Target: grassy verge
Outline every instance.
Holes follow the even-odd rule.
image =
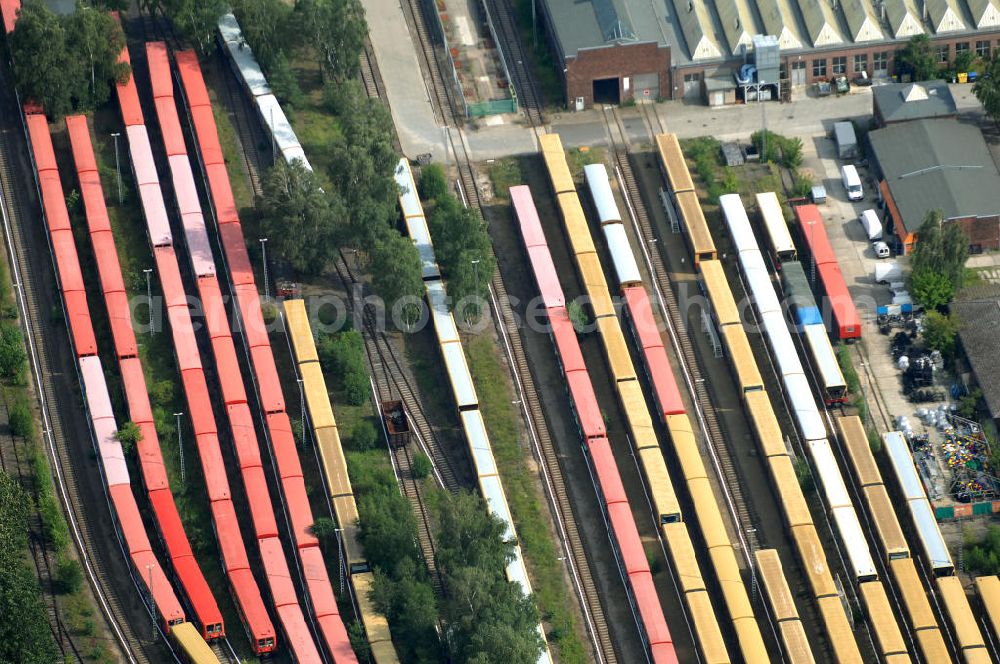
[[[494,194],[495,197],[504,200],[509,199],[509,187],[524,183],[519,162],[513,158],[504,158],[495,160],[493,164],[489,166],[488,171]]]
[[[506,371],[499,359],[497,346],[490,336],[478,335],[465,344],[471,370],[480,400],[480,405],[516,525],[519,539],[532,572],[537,605],[544,618],[551,626],[548,637],[558,651],[559,661],[566,663],[587,661],[586,650],[579,637],[579,627],[569,607],[573,603],[564,582],[557,551],[543,515],[543,499],[535,482],[537,471],[529,466],[530,452],[523,448],[519,439],[518,416]]]
[[[569,150],[567,154],[567,161],[571,172],[574,178],[579,178],[582,173],[585,166],[597,163],[605,163],[607,150],[604,148],[598,148],[582,147]]]
[[[220,142],[235,202],[239,210],[251,207],[253,203],[253,196],[248,179],[243,171],[241,154],[237,146],[236,133],[228,114],[214,93],[210,90],[213,112]]]

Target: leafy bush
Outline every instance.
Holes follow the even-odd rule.
[[[958,331],[958,323],[954,316],[944,314],[936,310],[928,310],[924,318],[922,335],[926,344],[930,349],[939,351],[946,359],[954,356]]]
[[[351,404],[361,405],[367,402],[370,392],[370,386],[365,361],[364,341],[360,333],[355,330],[347,330],[334,335],[327,336],[321,339],[318,350],[322,366],[330,374],[338,377],[346,398]]]
[[[3,323],[0,327],[0,376],[16,383],[23,382],[26,369],[27,356],[25,351],[23,338],[19,327],[11,323]]]
[[[29,405],[27,401],[22,399],[17,401],[10,409],[9,414],[9,424],[12,435],[27,439],[33,439],[35,434],[34,419]]]
[[[792,195],[795,197],[806,197],[810,195],[814,184],[812,178],[808,175],[796,170],[793,175]]]
[[[39,497],[38,509],[42,522],[43,537],[48,546],[57,551],[63,551],[69,542],[68,528],[56,499],[52,493],[48,492]]]
[[[971,572],[984,575],[994,575],[1000,573],[1000,526],[989,525],[983,538],[978,541],[967,538],[965,543],[966,553],[965,561],[967,569]]]
[[[116,440],[118,440],[122,447],[124,453],[127,455],[131,454],[135,447],[143,438],[142,432],[138,425],[131,421],[127,421],[115,435]]]
[[[61,555],[57,563],[56,573],[53,583],[55,591],[60,594],[72,594],[77,592],[82,587],[83,575],[81,566],[75,559]]]
[[[422,169],[418,186],[420,198],[429,201],[435,201],[448,194],[448,184],[443,167],[439,164],[430,164]]]
[[[349,441],[352,448],[358,451],[366,451],[374,448],[378,441],[378,431],[372,422],[368,419],[362,419],[355,424],[351,430]]]
[[[414,478],[420,480],[424,479],[430,475],[432,470],[432,465],[430,460],[427,455],[421,452],[417,452],[414,457],[412,463],[411,470]]]

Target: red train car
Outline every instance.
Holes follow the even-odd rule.
[[[622,292],[627,305],[626,309],[631,329],[638,345],[642,350],[645,371],[653,389],[659,412],[664,421],[667,415],[681,414],[686,411],[677,382],[665,350],[660,333],[657,328],[647,291],[643,285],[622,288]]]
[[[2,15],[5,31],[8,34],[13,31],[21,4],[20,0],[0,0],[0,12]]]
[[[614,542],[627,578],[631,599],[641,620],[643,637],[655,661],[673,663],[678,661],[663,611],[658,599],[642,544],[625,494],[617,464],[611,451],[602,416],[588,372],[583,364],[578,340],[571,330],[560,324],[553,336],[557,356],[561,358],[572,404],[575,410],[610,524]],[[520,209],[515,208],[527,250],[542,248],[545,254],[549,253],[538,227],[537,214],[531,210],[530,192],[524,186],[512,188],[512,197],[518,195]],[[529,261],[540,291],[556,298],[563,294],[550,256],[529,252]],[[565,307],[556,306],[547,309],[551,319],[561,321],[566,317]]]
[[[825,296],[821,307],[824,317],[829,316],[834,336],[842,340],[853,340],[861,337],[861,323],[854,303],[849,293],[827,233],[818,207],[810,204],[793,207],[793,211],[798,223],[798,231],[815,265],[819,283],[813,285]]]

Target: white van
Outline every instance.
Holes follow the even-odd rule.
[[[875,241],[872,246],[875,254],[877,258],[881,259],[890,257],[891,253],[890,249],[887,243],[882,241]]]
[[[859,217],[859,220],[865,230],[867,238],[870,242],[875,242],[882,239],[883,230],[881,222],[874,210],[869,209],[863,211]]]
[[[849,200],[861,200],[864,196],[860,177],[854,165],[843,165],[841,171],[842,181],[847,193]]]

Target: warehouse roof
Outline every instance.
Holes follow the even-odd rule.
[[[1000,285],[986,283],[968,288],[958,294],[950,307],[959,320],[959,335],[968,360],[992,417],[1000,417],[1000,353],[997,353],[996,337],[997,331],[1000,327]]]
[[[982,134],[977,127],[960,123],[954,119],[931,119],[898,123],[868,133],[876,160],[908,232],[915,232],[929,210],[940,209],[945,219],[974,216],[988,216],[1000,213],[1000,202],[995,194],[1000,188],[1000,175],[989,153]]]
[[[966,30],[968,27],[963,19],[963,11],[959,0],[924,0],[925,9],[930,18],[931,23],[935,33],[949,32]]]
[[[954,117],[957,111],[955,102],[947,83],[943,80],[914,83],[891,84],[873,87],[873,103],[884,123],[890,123],[908,120],[926,119],[942,117]]]
[[[777,36],[781,50],[790,50],[802,48],[804,42],[799,31],[794,9],[791,4],[791,0],[757,0],[757,5],[767,34]]]
[[[575,57],[579,50],[619,44],[639,42],[656,42],[665,47],[676,42],[671,31],[665,2],[635,2],[631,0],[544,0],[564,57]]]
[[[972,15],[973,23],[977,29],[983,29],[1000,25],[1000,2],[997,0],[967,0],[968,5]]]
[[[870,0],[844,0],[842,6],[850,31],[851,38],[856,42],[875,41],[885,39],[880,26],[880,21]]]
[[[841,32],[837,15],[827,2],[812,0],[798,0],[798,4],[803,16],[809,36],[814,46],[818,47],[838,44],[844,41]]]
[[[741,53],[741,47],[745,45],[748,51],[751,46],[752,36],[762,34],[756,25],[750,4],[753,0],[716,0],[716,5],[730,51],[735,54]]]

